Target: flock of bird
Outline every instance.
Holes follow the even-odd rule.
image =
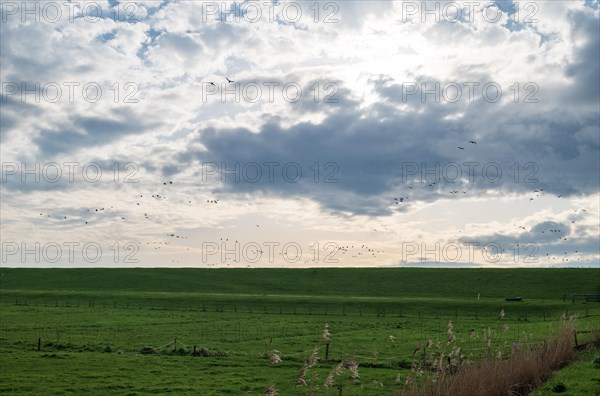
[[[556,234],[560,241],[567,241],[567,237],[565,237],[562,229],[551,229],[547,230],[541,230],[542,235],[547,231],[547,232]],[[393,197],[393,204],[398,205],[406,202],[410,199],[408,195],[406,196],[405,195]],[[569,257],[560,257],[556,255],[551,255],[550,252],[546,252],[544,257],[549,260],[557,260],[559,259],[563,262],[569,261]],[[541,196],[544,191],[543,187],[533,191],[534,197],[529,198],[530,202]],[[467,191],[451,190],[449,194],[467,194]],[[432,188],[440,184],[437,182],[432,182],[427,184],[427,188]],[[472,145],[477,145],[477,142],[473,140],[469,140],[468,143]],[[460,150],[465,150],[465,147],[461,146],[456,146]],[[413,191],[414,186],[410,185],[408,189]],[[575,250],[571,253],[582,254],[577,250]],[[570,218],[571,224],[575,224],[575,220]],[[526,230],[525,226],[519,226],[520,229]],[[560,194],[555,196],[558,198],[563,198]],[[578,209],[584,213],[587,209]],[[564,256],[568,255],[569,251],[565,251]],[[577,261],[581,260],[581,256],[577,257]],[[426,183],[425,181],[421,181],[422,183]],[[528,231],[533,233],[533,230]]]
[[[398,205],[405,202],[409,200],[409,196],[400,196],[396,197],[393,197],[393,201],[395,205]],[[467,191],[452,190],[448,192],[451,194],[467,194]],[[542,188],[532,191],[535,193],[535,197],[540,197],[540,194],[545,190]],[[426,188],[432,188],[440,184],[437,182],[432,182],[427,184]],[[473,145],[477,145],[477,142],[473,140],[469,140],[468,143]],[[457,146],[459,150],[465,150],[465,147],[461,146]],[[413,185],[407,187],[410,190],[414,189]],[[556,198],[562,198],[562,195],[558,194]],[[532,197],[528,201],[532,201],[536,198]],[[428,183],[422,180],[421,183]]]
[[[91,224],[100,216],[108,216],[123,221],[127,221],[126,217],[120,214],[114,215],[114,207],[110,206],[109,210],[104,207],[92,208],[88,208],[82,213],[69,216],[63,214],[59,215],[55,215],[41,212],[40,216],[52,217],[63,220],[67,220],[73,218],[86,224]],[[385,251],[375,249],[363,244],[358,247],[358,245],[346,245],[338,246],[332,257],[338,254],[343,255],[347,254],[353,258],[357,259],[369,257],[376,258],[378,254],[383,253]],[[149,196],[155,200],[166,200],[165,189],[175,186],[172,180],[162,182],[163,191],[157,192]],[[541,234],[550,233],[556,235],[557,239],[561,241],[566,241],[567,239],[563,230],[559,228],[552,228],[545,230],[541,230]],[[146,242],[147,246],[159,251],[162,247],[172,246],[172,242],[168,240],[166,241],[160,241]],[[563,257],[552,255],[547,251],[544,256],[549,260],[555,260],[570,261],[567,256],[569,252],[565,250]],[[188,239],[188,236],[183,235],[168,231],[165,235],[172,240],[178,240]],[[409,199],[408,195],[393,197],[393,201],[395,205],[406,203]],[[315,261],[313,257],[309,257],[302,255],[299,261],[309,264]],[[144,195],[140,193],[135,206],[144,206]],[[219,199],[206,199],[206,204],[211,205],[218,205]],[[543,187],[533,191],[535,197],[539,197],[544,191]],[[263,249],[254,249],[251,253],[255,255],[264,255]],[[449,194],[467,194],[467,191],[451,190]],[[431,188],[440,184],[436,182],[427,183],[427,188]],[[235,260],[226,256],[225,260],[227,265]],[[151,216],[145,211],[143,219],[150,220]],[[229,238],[220,238],[221,244],[229,242]],[[525,232],[527,228],[521,225],[517,227]],[[476,141],[470,139],[469,144],[476,145]],[[230,83],[236,82],[226,77],[227,82]],[[571,224],[575,224],[575,219],[570,219]],[[458,149],[464,150],[464,147],[458,145]],[[575,250],[574,254],[580,254],[579,250]],[[283,257],[283,253],[279,253],[282,259],[288,259]],[[413,190],[414,186],[410,185],[408,189]],[[192,200],[187,200],[188,204],[192,204]],[[257,223],[256,228],[261,228]],[[172,260],[173,263],[180,261]],[[561,198],[562,194],[556,197]],[[534,200],[533,196],[529,201]],[[579,211],[586,211],[584,208]],[[534,232],[532,229],[528,232]],[[579,256],[577,260],[582,259]],[[373,231],[378,232],[374,228]]]
[[[393,197],[394,205],[398,205],[405,202],[409,200],[409,196],[400,196],[398,197]],[[440,184],[437,182],[432,182],[427,184],[426,188],[432,188]],[[451,194],[458,194],[462,192],[462,194],[466,194],[468,192],[464,191],[453,190],[448,192]],[[478,143],[477,142],[473,140],[469,140],[468,143],[476,145]],[[465,150],[465,148],[461,146],[457,146],[459,150]],[[409,191],[410,190],[414,189],[414,186],[410,185],[412,186],[408,186]],[[422,180],[421,183],[425,183],[427,182]]]

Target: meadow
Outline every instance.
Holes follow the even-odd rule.
[[[536,345],[558,331],[565,317],[576,315],[577,342],[587,343],[600,326],[600,303],[571,297],[583,294],[600,294],[600,273],[598,269],[324,269],[26,269],[0,268],[0,393],[58,395],[134,395],[157,394],[221,395],[264,394],[270,384],[282,395],[399,395],[412,366],[415,345],[429,341],[442,352],[446,350],[448,322],[466,360],[476,361],[485,356],[509,355],[512,348]],[[336,364],[350,361],[358,363],[359,379],[351,379],[348,371],[336,376],[332,385],[323,386]],[[296,387],[301,368],[316,347],[319,360],[304,376],[307,386]],[[580,394],[600,392],[600,383],[591,382]],[[506,301],[506,297],[523,297],[522,302]],[[322,336],[326,325],[330,334],[327,341]]]

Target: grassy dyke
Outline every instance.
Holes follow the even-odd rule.
[[[343,395],[397,395],[409,373],[415,344],[428,340],[445,345],[447,323],[452,320],[456,342],[469,360],[477,361],[500,352],[507,357],[514,341],[524,348],[549,338],[559,330],[564,313],[578,315],[579,342],[585,342],[600,325],[600,304],[563,301],[563,295],[594,293],[600,282],[597,269],[514,269],[510,270],[466,269],[79,269],[0,269],[0,281],[0,392],[23,394],[78,394],[101,395],[191,394],[222,395],[261,394],[270,383],[283,395],[309,395],[310,390],[294,386],[303,363],[314,347],[318,347],[320,360],[306,378],[316,388],[314,395],[338,394],[338,388],[323,388],[326,377],[340,361],[355,360],[359,365],[360,381],[351,381],[346,374],[336,377],[336,385],[343,385]],[[326,322],[332,333],[327,361],[321,333]],[[191,357],[193,346],[216,352],[216,356]],[[282,361],[274,366],[266,357],[271,350],[279,350]],[[524,302],[505,302],[507,296],[524,296]],[[140,354],[144,347],[153,347],[157,354]],[[504,308],[505,317],[498,321],[498,313]]]

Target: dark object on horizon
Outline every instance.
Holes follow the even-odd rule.
[[[504,299],[509,302],[522,302],[523,300],[523,298],[521,297],[511,297]]]

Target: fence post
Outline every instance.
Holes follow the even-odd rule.
[[[325,360],[328,361],[329,359],[329,342],[327,342],[326,345],[325,356]]]
[[[41,349],[41,337],[38,338],[37,351],[39,352]]]

